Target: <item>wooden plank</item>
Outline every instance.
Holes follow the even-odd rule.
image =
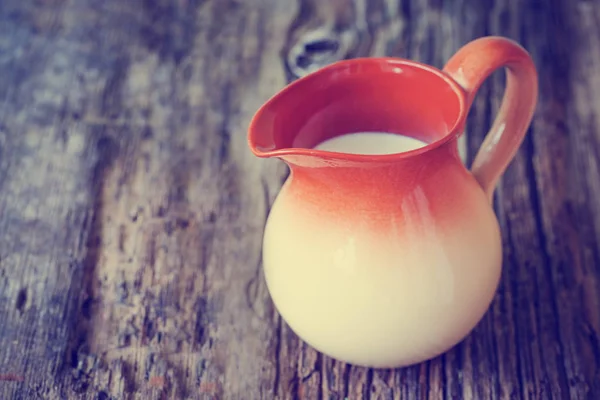
[[[0,267],[0,398],[196,399],[279,398],[372,399],[463,398],[600,398],[600,205],[592,200],[600,196],[596,119],[600,113],[600,83],[595,72],[600,69],[600,5],[587,1],[553,0],[551,8],[534,1],[336,0],[331,2],[256,0],[242,2],[186,0],[130,1],[54,0],[33,4],[8,0],[0,6]],[[246,126],[258,106],[288,82],[330,62],[349,57],[390,55],[415,59],[440,67],[465,42],[488,33],[516,38],[532,53],[540,72],[540,102],[530,134],[501,183],[495,201],[503,233],[505,261],[501,285],[491,310],[469,338],[441,357],[416,366],[395,370],[372,370],[339,363],[312,350],[292,333],[271,304],[261,271],[260,246],[265,218],[288,170],[280,162],[254,159],[246,147]],[[501,72],[483,86],[470,112],[466,145],[471,160],[499,105],[504,84]]]

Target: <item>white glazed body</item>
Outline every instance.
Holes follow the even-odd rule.
[[[432,358],[447,350],[463,339],[481,319],[492,301],[501,273],[501,239],[495,215],[484,193],[471,176],[450,168],[446,180],[451,182],[451,189],[440,188],[438,196],[431,196],[431,187],[417,185],[398,199],[398,215],[383,216],[382,222],[373,225],[373,215],[366,210],[362,216],[360,204],[349,217],[343,215],[349,211],[341,207],[339,215],[319,211],[319,200],[302,194],[301,182],[294,182],[293,174],[286,182],[272,208],[265,228],[263,254],[264,269],[267,285],[277,310],[295,333],[315,349],[338,360],[370,367],[400,367]],[[322,201],[336,201],[334,193],[330,198]],[[340,204],[348,203],[339,198]]]

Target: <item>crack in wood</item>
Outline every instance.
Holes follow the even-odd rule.
[[[272,392],[277,396],[280,391],[280,387],[281,371],[280,369],[281,365],[281,344],[282,326],[283,322],[281,316],[277,315],[276,320],[276,328],[274,333],[275,337],[274,362],[274,373],[275,371],[273,383],[272,389],[273,388]]]

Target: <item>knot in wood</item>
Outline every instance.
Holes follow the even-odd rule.
[[[353,42],[354,36],[351,31],[341,32],[333,32],[328,29],[321,29],[310,31],[301,36],[295,44],[290,49],[287,56],[287,62],[290,72],[296,77],[302,77],[315,71],[329,64],[346,58],[349,49]]]

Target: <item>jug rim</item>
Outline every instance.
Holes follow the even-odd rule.
[[[330,64],[299,78],[283,87],[260,106],[249,123],[247,142],[253,154],[260,158],[285,158],[285,156],[310,156],[354,162],[387,162],[410,158],[429,152],[438,148],[461,135],[466,119],[468,109],[466,92],[464,88],[449,75],[437,68],[421,62],[395,57],[359,57],[350,59],[342,60]],[[448,132],[438,139],[416,149],[397,153],[371,154],[349,153],[300,147],[288,147],[265,151],[258,149],[254,142],[257,131],[258,121],[272,104],[298,87],[316,79],[320,76],[352,65],[365,63],[380,64],[391,66],[406,66],[426,71],[436,76],[445,82],[452,90],[456,97],[458,104],[458,111],[457,116]]]

